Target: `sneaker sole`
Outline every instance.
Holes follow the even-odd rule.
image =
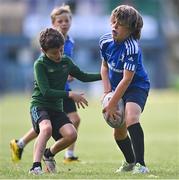
[[[63,163],[66,164],[75,163],[79,163],[81,161],[77,160],[63,160]]]

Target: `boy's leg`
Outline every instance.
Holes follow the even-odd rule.
[[[69,146],[76,141],[77,137],[77,133],[75,128],[74,128],[73,124],[69,124],[71,123],[67,124],[66,124],[60,128],[60,133],[62,136],[62,138],[57,141],[51,146],[50,150],[52,153],[53,154],[59,153],[58,152],[63,150]]]
[[[39,175],[43,173],[42,171],[41,160],[45,150],[46,144],[48,140],[51,136],[52,131],[51,122],[47,119],[42,120],[39,124],[39,127],[40,131],[38,136],[34,144],[33,159],[33,163],[32,167],[29,172],[30,174],[34,174]]]
[[[49,172],[55,173],[56,171],[54,156],[56,154],[60,151],[64,150],[67,147],[73,143],[74,143],[77,137],[77,135],[75,127],[70,123],[64,125],[59,129],[59,133],[61,137],[61,138],[55,137],[53,136],[56,141],[55,144],[50,147],[50,148],[45,150],[44,156],[43,160],[44,160],[46,166],[46,170]],[[58,140],[56,139],[58,138]]]
[[[65,153],[64,161],[62,162],[66,163],[75,162],[79,161],[77,155],[76,157],[74,152],[75,148],[75,143],[74,143],[70,145],[67,149]],[[70,120],[73,124],[77,131],[78,131],[78,128],[80,124],[80,118],[77,112],[73,112],[66,115],[68,116]]]
[[[126,125],[125,123],[121,128],[118,128],[114,129],[114,136],[116,143],[123,154],[125,159],[125,161],[123,161],[121,166],[118,168],[116,172],[122,172],[131,171],[133,168],[135,164],[135,158],[134,153],[132,147],[130,138],[128,137]]]
[[[75,103],[71,98],[66,98],[68,99],[65,99],[63,104],[63,108],[68,117],[73,124],[76,129],[77,131],[80,124],[80,118],[77,112],[77,109]],[[70,145],[66,150],[63,162],[66,163],[75,162],[79,161],[77,155],[76,157],[74,152],[75,148],[75,143],[74,143]]]
[[[28,144],[31,141],[36,137],[37,137],[37,133],[35,132],[33,128],[31,128],[23,137],[18,140],[16,140],[14,139],[10,141],[11,155],[12,161],[14,162],[18,162],[20,161],[22,157],[23,149],[27,143]]]
[[[22,139],[23,142],[24,142],[25,145],[27,145],[28,143],[34,139],[39,135],[34,131],[34,129],[32,128],[21,139],[19,139],[19,141]],[[20,142],[19,143],[20,143]]]
[[[33,159],[33,163],[32,167],[29,172],[29,173],[34,174],[39,174],[43,173],[42,170],[41,161],[43,154],[45,150],[46,144],[49,138],[51,137],[52,133],[52,127],[50,119],[49,112],[44,108],[32,107],[31,112],[31,116],[33,127],[38,136],[34,144]]]
[[[38,136],[34,144],[33,158],[33,162],[41,162],[42,157],[45,150],[46,144],[48,140],[51,136],[52,135],[52,131],[51,122],[47,119],[45,119],[39,123],[39,127],[40,131]]]
[[[145,164],[144,155],[144,133],[139,121],[140,116],[145,106],[146,101],[147,99],[148,93],[143,90],[139,89],[134,89],[130,91],[129,92],[126,96],[126,111],[125,116],[129,134],[130,134],[132,144],[135,155],[136,160],[136,164],[133,171],[134,175],[136,173],[148,173],[149,171]]]

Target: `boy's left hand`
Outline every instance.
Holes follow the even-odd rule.
[[[77,106],[79,109],[81,105],[82,108],[85,108],[85,106],[88,106],[88,101],[85,99],[84,94],[85,93],[75,93],[77,92],[70,91],[69,93],[69,97],[73,99],[77,104]]]
[[[119,111],[118,111],[116,106],[111,106],[107,105],[102,111],[102,112],[107,114],[107,118],[110,118],[114,120],[117,119],[119,119],[120,115]]]

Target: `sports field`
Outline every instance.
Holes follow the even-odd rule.
[[[123,158],[121,153],[114,142],[112,135],[112,129],[105,122],[102,117],[101,111],[100,98],[93,99],[89,100],[89,107],[85,110],[79,110],[82,119],[78,137],[76,151],[81,161],[80,163],[65,165],[62,163],[64,152],[59,153],[56,157],[58,173],[54,175],[50,174],[44,174],[41,176],[36,176],[28,175],[28,171],[32,164],[32,158],[33,142],[30,143],[25,149],[22,160],[19,164],[14,165],[11,161],[10,155],[9,142],[12,138],[18,138],[24,134],[31,126],[29,111],[29,103],[30,97],[22,94],[16,95],[7,95],[3,97],[0,97],[0,178],[7,179],[25,179],[33,178],[50,179],[141,179],[179,179],[179,92],[167,91],[152,91],[145,109],[141,117],[141,121],[145,134],[145,151],[146,163],[151,172],[145,175],[132,175],[131,173],[115,174],[115,170],[119,167]],[[54,142],[52,140],[47,144],[49,145]]]

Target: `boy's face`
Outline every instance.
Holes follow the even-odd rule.
[[[130,36],[131,33],[128,27],[124,25],[122,25],[115,19],[117,18],[111,17],[111,24],[112,32],[112,36],[114,40],[120,42],[127,38],[129,36]]]
[[[54,28],[58,30],[65,36],[66,36],[70,28],[71,24],[71,18],[69,14],[67,13],[63,13],[60,15],[56,16],[55,20],[52,25],[53,25]]]
[[[55,48],[49,49],[46,51],[45,52],[42,48],[42,50],[46,55],[47,57],[53,61],[58,63],[58,61],[59,63],[61,59],[63,54],[64,48],[64,46],[59,47],[61,48]]]

